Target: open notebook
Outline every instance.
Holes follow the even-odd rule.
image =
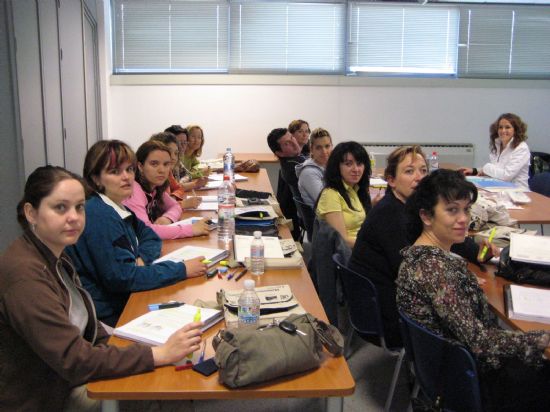
[[[193,305],[185,304],[175,308],[173,308],[151,311],[135,319],[124,325],[114,329],[114,335],[120,337],[155,346],[164,344],[173,333],[185,325],[192,322],[199,308]],[[204,324],[202,331],[206,330],[223,318],[223,312],[220,310],[205,308],[200,308],[201,314],[201,320]]]

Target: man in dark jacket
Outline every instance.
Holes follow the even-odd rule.
[[[282,211],[286,218],[292,219],[294,225],[294,229],[292,233],[294,239],[298,239],[300,233],[299,226],[299,222],[296,207],[293,198],[293,193],[299,193],[297,184],[298,182],[295,171],[295,166],[304,162],[307,158],[300,153],[300,147],[294,138],[286,128],[279,128],[271,130],[267,138],[267,142],[271,150],[279,159],[281,168],[279,174],[278,187],[276,196]]]

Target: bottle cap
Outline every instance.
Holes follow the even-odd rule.
[[[260,231],[254,231],[253,234],[254,238],[261,238],[262,234],[262,232]]]
[[[252,279],[246,279],[244,282],[244,287],[246,290],[250,290],[254,289],[255,285],[255,281]]]

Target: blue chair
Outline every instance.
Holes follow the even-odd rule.
[[[543,152],[539,152],[533,151],[530,155],[529,177],[532,177],[538,174],[546,172],[550,172],[550,154]]]
[[[349,357],[350,345],[355,332],[362,338],[374,337],[379,339],[380,345],[384,351],[392,356],[397,357],[391,382],[384,409],[385,411],[389,411],[391,406],[395,389],[405,352],[403,348],[388,348],[385,341],[384,334],[384,330],[378,298],[377,290],[373,283],[366,277],[350,269],[345,265],[343,257],[339,253],[335,253],[332,258],[336,266],[343,284],[344,294],[348,306],[349,318],[351,326],[349,333],[346,337],[344,353],[346,357]]]
[[[550,172],[544,172],[537,174],[533,175],[529,180],[529,186],[532,191],[550,197]]]
[[[475,361],[469,351],[463,346],[433,333],[407,316],[399,310],[401,330],[407,358],[413,363],[416,381],[412,396],[416,397],[420,389],[434,404],[438,398],[443,411],[458,411],[479,412],[483,411],[479,380]]]

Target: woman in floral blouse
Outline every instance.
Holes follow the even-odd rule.
[[[452,244],[463,242],[468,230],[471,204],[477,199],[477,191],[474,185],[466,181],[460,172],[439,169],[423,179],[406,203],[410,216],[411,234],[418,238],[413,246],[404,249],[402,253],[404,259],[397,280],[397,303],[399,308],[411,318],[433,332],[459,342],[467,347],[477,360],[485,409],[502,411],[533,410],[548,410],[550,403],[550,366],[543,354],[549,343],[550,335],[544,331],[519,332],[501,329],[494,314],[491,310],[474,274],[468,270],[466,261],[450,252]]]

